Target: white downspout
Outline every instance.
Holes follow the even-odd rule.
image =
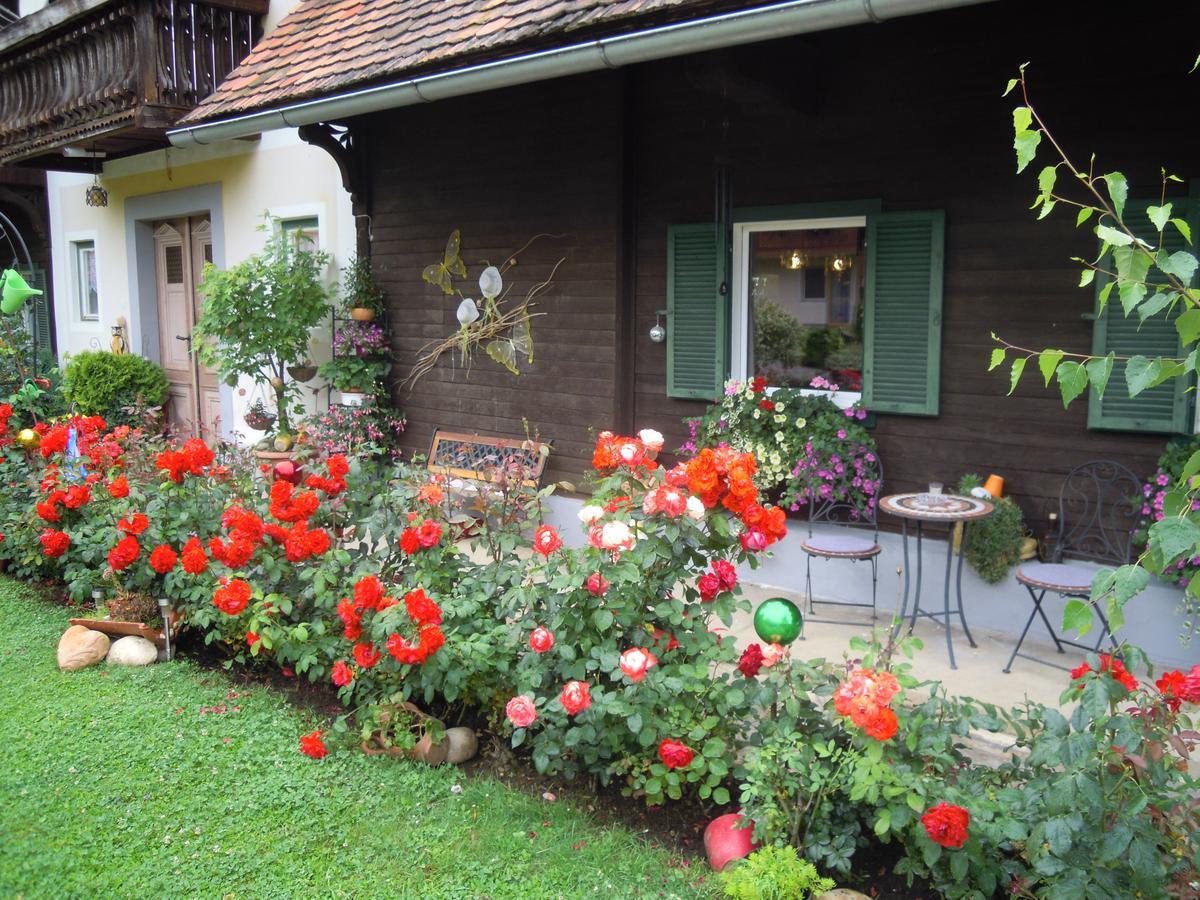
[[[336,120],[396,108],[593,71],[768,40],[988,2],[984,0],[788,0],[784,2],[644,30],[348,92],[265,111],[169,130],[168,137],[174,146],[186,147],[251,136],[265,131]]]

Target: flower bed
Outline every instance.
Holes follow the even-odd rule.
[[[544,773],[591,776],[654,805],[692,795],[719,805],[738,800],[761,843],[796,846],[825,869],[845,873],[868,836],[903,847],[898,871],[927,879],[947,896],[1070,894],[1156,897],[1197,877],[1196,814],[1183,760],[1198,741],[1189,706],[1200,699],[1200,667],[1138,681],[1135,649],[1119,660],[1098,656],[1072,674],[1065,699],[1078,704],[1070,719],[1032,703],[1011,711],[948,697],[938,685],[917,685],[902,658],[914,645],[853,644],[857,658],[841,664],[795,659],[783,645],[737,647],[724,635],[736,611],[748,612],[736,574],[786,533],[784,510],[762,503],[756,456],[727,447],[705,448],[669,470],[658,464],[662,436],[647,429],[634,438],[602,433],[594,451],[592,497],[579,513],[587,544],[571,549],[540,515],[545,494],[523,487],[527,474],[511,465],[492,474],[492,488],[471,500],[479,526],[469,539],[456,541],[454,500],[429,473],[369,457],[330,456],[299,483],[269,482],[234,449],[216,455],[199,441],[167,447],[128,428],[108,429],[96,418],[39,426],[40,446],[27,451],[12,442],[12,414],[0,407],[0,476],[10,488],[0,509],[0,557],[22,578],[57,579],[79,600],[99,586],[169,597],[191,628],[235,661],[271,665],[336,687],[342,701],[369,716],[374,704],[407,701],[473,709]],[[1021,751],[999,769],[972,764],[962,740],[972,728],[1008,731]],[[316,760],[357,741],[348,721],[303,736],[299,749]]]

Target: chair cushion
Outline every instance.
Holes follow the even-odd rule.
[[[1081,565],[1032,562],[1021,565],[1018,569],[1016,575],[1018,582],[1060,593],[1069,593],[1088,592],[1096,570]]]
[[[850,534],[820,534],[809,537],[802,545],[802,549],[811,555],[853,558],[866,558],[878,554],[881,549],[876,542],[868,538]]]

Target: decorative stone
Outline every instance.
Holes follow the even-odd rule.
[[[113,642],[108,652],[107,660],[111,664],[134,666],[143,666],[156,662],[158,657],[158,649],[154,643],[144,637],[133,635],[128,635]]]
[[[777,597],[763,601],[755,612],[754,623],[755,630],[760,639],[768,643],[787,645],[793,642],[800,635],[803,625],[803,620],[799,608],[791,601],[784,598]]]
[[[451,764],[461,764],[475,757],[478,751],[478,741],[474,730],[468,727],[459,726],[446,729],[446,736],[448,747],[446,761]]]
[[[62,635],[57,650],[57,661],[60,669],[67,671],[78,670],[97,663],[105,658],[111,644],[107,635],[80,625],[72,625]]]
[[[729,813],[716,818],[706,828],[704,834],[704,847],[710,866],[717,871],[721,871],[729,862],[744,858],[759,846],[753,842],[753,822],[744,828],[738,827],[743,819],[740,813]]]
[[[846,888],[836,888],[818,896],[815,900],[872,900],[869,896],[854,890]]]

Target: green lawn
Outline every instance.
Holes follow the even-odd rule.
[[[317,762],[298,753],[298,736],[314,726],[305,716],[262,687],[243,693],[222,676],[184,661],[133,669],[102,665],[74,673],[59,673],[54,651],[70,613],[38,599],[19,583],[0,577],[0,731],[5,745],[0,773],[0,897],[182,896],[223,897],[445,897],[710,896],[717,880],[697,864],[684,871],[666,853],[651,849],[625,830],[597,826],[562,802],[548,804],[487,779],[465,779],[457,769],[428,767],[341,750]],[[226,712],[200,712],[224,704]]]

